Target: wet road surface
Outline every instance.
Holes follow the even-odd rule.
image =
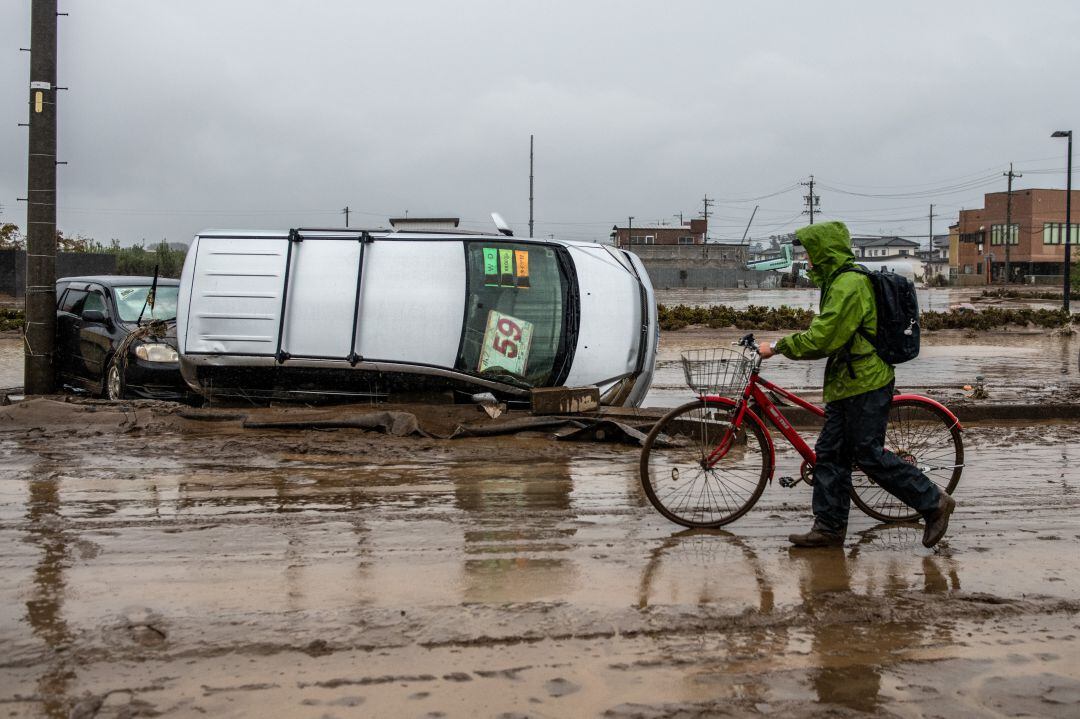
[[[1,408],[0,441],[0,713],[21,716],[304,716],[627,717],[744,715],[1075,716],[1080,696],[1080,552],[1080,430],[1058,426],[973,426],[964,434],[968,459],[950,534],[935,552],[921,548],[919,526],[879,526],[854,511],[844,550],[791,551],[785,534],[808,527],[809,488],[769,486],[756,508],[723,532],[682,532],[652,511],[638,485],[635,449],[608,445],[552,443],[539,436],[445,441],[385,437],[353,430],[287,433],[238,429],[226,423],[176,427],[150,410],[79,412],[60,405],[45,426],[31,409]],[[795,474],[795,455],[782,453],[778,473]]]

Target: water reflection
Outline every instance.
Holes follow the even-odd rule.
[[[570,540],[578,530],[568,522],[574,518],[571,507],[572,482],[569,459],[558,459],[524,466],[513,463],[455,464],[450,469],[456,507],[469,516],[465,521],[462,596],[466,602],[490,602],[529,601],[568,594],[577,587],[578,571],[571,559],[563,554],[572,548]]]
[[[889,665],[920,645],[934,632],[941,641],[951,641],[950,630],[931,623],[892,621],[880,606],[866,603],[867,598],[877,595],[885,598],[918,588],[919,573],[912,572],[909,551],[922,535],[918,525],[882,525],[862,534],[847,554],[842,547],[819,549],[789,549],[789,557],[799,571],[798,588],[805,612],[810,616],[811,648],[815,667],[811,672],[811,683],[820,702],[839,705],[862,712],[877,712],[881,703],[882,677]],[[955,563],[948,557],[925,555],[921,561],[921,588],[923,592],[937,594],[960,590],[960,581]],[[867,585],[861,595],[852,587],[857,573]],[[888,553],[872,554],[877,549],[886,549]]]
[[[67,717],[67,695],[70,682],[75,676],[74,669],[66,657],[73,639],[72,633],[63,615],[66,592],[65,570],[71,565],[70,550],[64,528],[64,521],[60,514],[59,475],[51,472],[44,476],[36,476],[28,481],[28,499],[26,517],[29,527],[25,541],[37,545],[42,554],[34,570],[32,598],[26,601],[26,619],[35,635],[46,645],[50,657],[45,664],[45,671],[37,682],[38,694],[42,699],[44,713],[51,717]]]
[[[680,603],[704,604],[736,601],[755,605],[762,614],[774,609],[774,592],[769,576],[754,550],[737,536],[723,530],[690,529],[677,532],[664,540],[651,551],[640,581],[637,607],[644,609],[651,604]]]

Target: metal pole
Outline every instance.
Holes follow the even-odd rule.
[[[57,0],[33,0],[31,11],[31,56],[29,106],[30,113],[29,130],[27,237],[25,285],[25,309],[24,388],[27,395],[52,393],[55,385],[52,360],[54,351],[56,312],[55,284],[56,278],[56,89],[57,21]]]
[[[530,134],[530,160],[529,183],[529,237],[534,237],[534,176],[533,172],[534,152],[534,136]]]
[[[1071,276],[1071,238],[1072,234],[1071,223],[1071,191],[1072,169],[1072,130],[1068,130],[1068,146],[1066,212],[1066,232],[1064,262],[1064,308],[1066,312],[1070,312]]]

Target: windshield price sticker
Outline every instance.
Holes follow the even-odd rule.
[[[514,255],[516,270],[515,278],[517,287],[525,289],[530,288],[528,251],[519,250],[515,250]]]
[[[483,248],[484,275],[486,286],[499,286],[499,263],[498,250],[495,248]]]
[[[507,249],[498,249],[499,257],[500,284],[504,286],[513,287],[514,286],[514,261],[513,263],[514,254],[513,250]]]
[[[533,323],[504,314],[494,310],[489,310],[478,369],[481,373],[496,366],[519,376],[524,376],[533,334]]]

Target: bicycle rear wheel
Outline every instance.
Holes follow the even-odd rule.
[[[654,426],[645,441],[640,460],[640,475],[645,494],[656,509],[670,521],[688,527],[719,527],[738,519],[757,502],[772,472],[772,459],[762,428],[746,416],[730,448],[712,467],[707,467],[707,458],[721,442],[731,426],[736,406],[733,401],[699,400],[670,411]]]
[[[886,432],[885,447],[903,460],[915,465],[944,492],[952,494],[957,487],[964,465],[964,451],[960,429],[946,413],[930,402],[917,399],[904,399],[892,401]],[[857,468],[852,475],[852,501],[866,514],[883,522],[905,522],[919,519],[919,514],[892,495]]]

